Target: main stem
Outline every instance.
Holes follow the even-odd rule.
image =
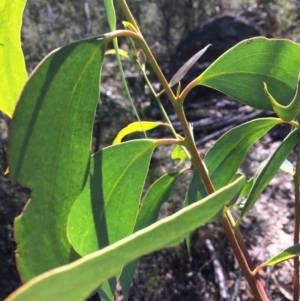
[[[153,70],[158,78],[174,108],[183,129],[185,138],[184,145],[191,155],[193,165],[196,167],[200,174],[208,194],[212,194],[215,190],[201,158],[196,147],[183,110],[183,102],[186,95],[184,92],[177,98],[176,98],[168,83],[151,52],[149,47],[140,33],[125,30],[123,31],[117,31],[108,35],[113,37],[126,35],[137,41],[144,52]],[[230,212],[228,211],[224,216],[222,220],[223,227],[237,259],[254,296],[255,300],[260,301],[267,301],[268,299],[258,275],[254,275],[251,270],[253,264],[243,241],[237,238],[234,231],[234,225],[232,222],[232,217]],[[128,21],[135,25],[136,28],[138,28],[136,23],[127,5],[125,0],[117,0],[117,1]],[[192,87],[190,86],[188,90]]]

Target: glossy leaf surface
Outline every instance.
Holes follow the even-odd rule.
[[[23,53],[21,47],[21,36],[22,14],[27,0],[17,0],[13,1],[9,0],[1,0],[0,9],[0,79],[0,110],[2,111],[10,117],[12,116],[16,103],[27,78],[27,74],[25,64]]]
[[[232,97],[245,104],[257,109],[272,110],[270,102],[264,92],[263,81],[267,84],[268,90],[276,99],[282,105],[289,105],[294,96],[299,72],[300,60],[300,45],[288,40],[284,40],[268,39],[260,37],[243,41],[225,53],[198,77],[197,82],[198,85],[204,85],[220,91]]]
[[[286,158],[290,153],[297,143],[298,141],[298,135],[297,130],[294,130],[282,143],[275,152],[262,169],[254,180],[254,182],[239,218],[239,223],[242,218],[246,215],[253,206],[265,188],[270,182],[279,170],[282,164]]]
[[[281,165],[279,169],[279,170],[283,172],[292,175],[290,176],[294,176],[295,173],[293,165],[287,160],[285,159]],[[270,156],[270,157],[266,159],[262,162],[259,165],[254,175],[254,179],[256,179],[267,163],[268,163],[272,156]]]
[[[106,41],[102,36],[89,39],[74,43],[53,52],[49,54],[32,74],[24,89],[13,117],[9,145],[9,162],[10,174],[13,179],[32,190],[32,197],[21,216],[15,221],[15,236],[18,244],[17,257],[18,267],[24,282],[43,272],[69,262],[77,257],[69,242],[66,234],[67,218],[73,203],[80,194],[85,184],[89,168],[91,136],[96,106],[99,98],[99,81]]]
[[[156,140],[135,140],[106,148],[94,155],[91,162],[91,170],[85,188],[80,196],[75,202],[70,213],[68,223],[68,235],[73,246],[78,253],[83,256],[89,254],[107,246],[133,233],[135,223],[141,196],[149,166],[150,159],[154,149],[157,145]]]
[[[246,123],[236,127],[229,131],[220,138],[209,151],[205,157],[204,160],[215,189],[218,189],[223,186],[228,184],[234,178],[248,151],[253,144],[270,130],[274,126],[281,122],[280,119],[274,118],[261,118]]]
[[[82,301],[102,283],[107,279],[115,275],[123,266],[145,254],[158,250],[172,244],[178,244],[178,240],[184,237],[193,230],[206,222],[220,210],[226,203],[230,202],[233,197],[238,194],[244,185],[245,179],[241,177],[236,181],[214,193],[201,201],[189,206],[170,216],[108,247],[80,259],[75,262],[41,275],[23,286],[12,294],[6,301],[33,301],[37,300],[52,301]]]

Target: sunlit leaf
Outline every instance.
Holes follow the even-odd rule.
[[[33,301],[37,300],[50,301],[82,301],[106,280],[115,275],[123,266],[145,254],[161,249],[168,245],[174,244],[193,230],[206,222],[234,197],[238,194],[244,185],[244,178],[242,177],[229,185],[210,195],[201,201],[193,204],[166,218],[114,244],[94,253],[80,259],[75,262],[41,275],[29,282],[9,296],[6,301]]]
[[[149,166],[150,159],[157,144],[154,140],[136,140],[108,147],[97,153],[92,158],[89,176],[84,189],[82,193],[75,202],[70,213],[68,223],[68,236],[72,245],[77,252],[83,256],[96,251],[109,245],[131,234],[135,224],[140,200]],[[101,288],[107,299],[111,299],[114,293],[116,280],[110,279],[110,286],[107,282]]]
[[[83,192],[75,202],[70,213],[68,223],[68,235],[73,247],[81,255],[86,255],[105,247],[129,235],[133,232],[141,196],[151,157],[154,149],[157,145],[156,140],[134,140],[117,145],[108,147],[97,153],[92,157],[90,173]]]
[[[266,266],[270,266],[275,265],[283,261],[288,260],[296,256],[300,255],[300,244],[296,244],[280,252],[276,255],[267,261],[262,264],[261,263],[261,267]]]
[[[234,178],[248,151],[252,145],[272,128],[282,121],[277,118],[261,118],[246,123],[236,127],[229,131],[220,138],[209,151],[205,157],[204,161],[208,170],[214,186],[217,189],[229,183]]]
[[[175,160],[180,159],[178,160],[183,160],[187,159],[187,155],[182,146],[180,145],[176,145],[174,149],[171,154],[171,159]]]
[[[131,23],[126,21],[123,21],[122,24],[123,24],[125,28],[127,28],[132,31],[137,33],[139,32],[135,26]]]
[[[268,98],[264,92],[263,81],[267,84],[269,93],[273,94],[281,105],[288,105],[294,97],[300,67],[300,45],[288,40],[284,40],[268,39],[259,37],[243,41],[229,50],[218,59],[203,73],[198,77],[197,84],[207,86],[220,91],[232,97],[245,104],[257,109],[272,110],[271,104]]]
[[[122,49],[118,49],[119,55],[124,56],[122,57],[129,58],[130,60],[130,56],[128,52]],[[110,49],[106,51],[105,54],[106,55],[115,55],[116,53],[115,49]]]
[[[280,168],[280,167],[286,158],[290,153],[298,141],[298,133],[295,129],[282,143],[275,152],[272,156],[263,167],[255,179],[251,190],[245,203],[238,221],[236,223],[240,223],[242,219],[249,211],[253,206],[258,199],[262,192],[265,188],[270,182],[276,174]]]
[[[279,170],[283,172],[291,175],[292,177],[294,174],[294,168],[292,164],[286,159],[285,159],[279,168]],[[254,175],[254,179],[256,179],[260,173],[269,161],[271,157],[269,157],[260,163],[256,170]]]
[[[130,124],[121,130],[117,135],[113,142],[113,144],[116,144],[121,143],[122,139],[127,135],[131,134],[135,132],[142,132],[150,130],[155,128],[159,126],[170,126],[166,123],[158,122],[150,122],[142,121],[140,122],[134,122]]]
[[[27,0],[17,0],[13,1],[9,0],[1,0],[0,7],[0,80],[0,110],[2,111],[10,117],[12,116],[16,103],[27,78],[27,74],[25,64],[23,53],[21,47],[21,36],[22,14]]]
[[[23,91],[13,117],[9,145],[9,162],[10,174],[13,179],[32,190],[32,197],[21,216],[16,219],[15,226],[15,236],[18,246],[16,257],[18,266],[22,279],[26,281],[43,272],[74,260],[77,256],[69,243],[66,233],[67,217],[74,201],[80,194],[85,184],[87,173],[89,169],[91,137],[96,106],[99,98],[99,81],[106,41],[104,37],[99,36],[68,45],[49,54],[32,74]]]
[[[205,52],[210,45],[207,45],[207,46],[198,52],[189,59],[175,74],[172,78],[169,83],[169,86],[172,87],[178,83],[186,74],[190,69]]]

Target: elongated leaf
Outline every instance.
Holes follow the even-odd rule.
[[[175,172],[174,173],[166,174],[159,179],[151,186],[147,192],[141,207],[139,211],[136,224],[134,228],[134,233],[152,224],[157,221],[159,213],[161,207],[164,202],[168,201],[173,190],[175,184],[180,174],[181,173]],[[121,276],[122,290],[123,295],[125,300],[127,300],[129,293],[129,291],[136,267],[139,261],[137,260],[131,263],[124,268]]]
[[[88,179],[84,190],[73,206],[69,216],[68,225],[68,235],[71,242],[76,251],[81,255],[87,255],[115,242],[131,234],[133,231],[136,220],[140,199],[153,150],[157,145],[156,140],[136,140],[109,147],[96,154],[92,159],[90,175]]]
[[[294,97],[290,102],[288,105],[284,106],[277,102],[275,98],[269,93],[267,86],[267,85],[264,81],[264,91],[272,106],[273,110],[279,117],[285,121],[291,121],[295,119],[298,115],[300,111],[300,95],[299,84],[300,78],[298,75],[298,79]]]
[[[187,206],[196,202],[203,199],[204,198],[208,195],[205,188],[204,184],[198,171],[195,171],[193,175],[192,179],[187,192],[184,205]]]
[[[121,130],[117,135],[113,142],[113,144],[116,144],[121,143],[122,140],[125,136],[135,132],[142,132],[150,130],[155,128],[159,126],[168,126],[168,124],[166,123],[158,122],[143,121],[139,122],[134,122],[130,124]]]
[[[172,78],[169,83],[169,86],[172,87],[178,83],[186,74],[189,70],[197,61],[205,52],[210,45],[210,44],[206,46],[206,47],[199,51],[190,58],[175,74]]]
[[[197,84],[207,86],[220,91],[232,97],[245,104],[258,109],[273,110],[270,102],[264,92],[263,81],[267,84],[268,90],[277,100],[282,105],[288,105],[294,97],[295,88],[296,89],[300,63],[300,45],[287,40],[278,40],[259,37],[243,41],[225,53],[218,59],[203,73],[198,77]]]
[[[293,166],[289,161],[285,159],[279,168],[279,170],[283,172],[292,175],[290,176],[294,176],[294,168]],[[254,175],[254,179],[256,179],[260,173],[269,161],[270,160],[272,156],[270,156],[270,157],[261,162],[256,170]]]
[[[209,151],[205,157],[204,162],[207,168],[215,189],[218,189],[226,185],[235,178],[236,174],[246,155],[250,147],[260,138],[273,127],[281,121],[275,118],[266,118],[264,119],[260,119],[254,120],[239,126],[229,131],[221,137]],[[185,199],[185,206],[191,204],[200,200],[207,196],[206,190],[200,175],[198,172],[195,171]],[[186,236],[186,241],[188,249],[190,248],[190,238]],[[221,216],[221,212],[220,212],[212,218],[217,219]]]
[[[199,202],[189,206],[170,216],[108,247],[96,252],[65,266],[39,276],[19,289],[6,299],[6,301],[32,301],[39,300],[50,301],[54,300],[59,301],[79,301],[83,300],[103,282],[117,273],[123,266],[145,254],[158,250],[180,238],[184,237],[190,232],[207,221],[219,211],[226,203],[230,202],[233,197],[238,194],[244,185],[245,179],[242,177],[231,184],[223,188]]]
[[[156,181],[149,189],[146,194],[141,207],[139,211],[135,227],[134,228],[134,232],[142,229],[148,226],[157,221],[159,213],[161,207],[164,202],[168,201],[173,190],[175,184],[180,174],[180,173],[176,172],[172,172],[174,173],[166,174]]]
[[[286,159],[285,159],[281,166],[280,167],[280,171],[281,171],[292,176],[294,176],[295,172],[294,168],[291,162]]]
[[[276,255],[267,261],[262,264],[261,263],[261,267],[266,266],[271,266],[286,260],[288,260],[298,255],[300,255],[300,244],[296,244],[280,252]]]
[[[104,0],[105,7],[108,21],[111,32],[112,31],[116,30],[116,17],[114,5],[113,0]]]
[[[40,273],[69,262],[77,257],[69,243],[66,233],[67,218],[72,205],[83,189],[89,168],[91,135],[95,111],[99,96],[99,80],[106,40],[101,36],[74,43],[53,52],[46,57],[30,77],[24,89],[14,115],[11,129],[9,151],[9,165],[11,177],[23,185],[32,189],[32,197],[22,215],[15,220],[15,235],[18,245],[17,256],[17,264],[23,280],[27,281]]]
[[[298,141],[298,133],[295,129],[282,143],[275,152],[262,169],[254,181],[252,188],[242,210],[241,214],[237,222],[238,224],[241,220],[249,211],[253,206],[265,188],[270,182],[274,177],[279,170],[282,164],[286,158],[290,153],[297,143]]]
[[[22,88],[26,81],[27,75],[23,53],[21,47],[21,36],[22,14],[27,0],[18,0],[14,1],[8,0],[1,0],[0,9],[0,79],[0,110],[11,117]]]
[[[260,118],[262,119],[257,119],[236,127],[229,131],[221,137],[209,151],[205,157],[204,161],[208,170],[214,186],[217,189],[229,183],[234,178],[250,147],[273,127],[281,122],[280,119],[274,118]]]

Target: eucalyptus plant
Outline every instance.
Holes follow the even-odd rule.
[[[237,260],[256,300],[269,300],[258,274],[259,269],[290,259],[294,260],[294,301],[299,299],[299,229],[300,225],[299,188],[300,165],[299,140],[300,126],[297,118],[300,111],[299,86],[300,45],[289,40],[269,39],[259,37],[243,41],[225,53],[182,90],[180,81],[189,69],[209,47],[200,50],[174,75],[170,82],[167,81],[124,0],[115,1],[124,13],[124,30],[116,30],[115,3],[111,0],[104,1],[111,32],[75,42],[53,51],[44,58],[28,78],[20,43],[20,29],[25,0],[12,1],[4,0],[2,12],[0,62],[2,67],[0,109],[12,118],[9,136],[9,174],[13,180],[32,190],[31,197],[22,214],[15,220],[16,258],[19,272],[24,285],[9,296],[6,301],[52,300],[83,300],[97,291],[103,300],[113,300],[116,281],[121,280],[124,295],[126,299],[139,257],[154,251],[178,245],[184,238],[189,246],[189,234],[203,224],[218,220],[222,225]],[[126,86],[120,55],[133,60],[140,69],[164,117],[165,121],[144,121],[139,119],[121,130],[112,145],[92,154],[91,141],[93,124],[100,91],[101,71],[105,55],[116,55],[123,81]],[[263,191],[284,163],[294,180],[295,192],[295,213],[294,244],[255,267],[240,232],[240,223],[254,205]],[[256,119],[238,126],[224,133],[202,159],[195,144],[192,127],[187,121],[183,107],[186,96],[197,85],[207,86],[219,91],[254,109],[273,111],[278,117]],[[289,124],[293,129],[270,158],[261,167],[253,179],[247,179],[238,170],[252,145],[275,126],[282,123]],[[190,168],[182,168],[176,164],[173,172],[165,174],[152,184],[142,199],[141,197],[153,152],[159,145],[173,145],[172,159],[189,160]],[[175,184],[186,171],[192,171],[193,175],[181,210],[157,222],[160,206],[170,198]],[[176,113],[184,134],[180,135],[176,132],[160,100],[162,93],[166,94]],[[167,127],[174,138],[148,139],[146,131],[161,126]],[[163,89],[157,94],[147,76],[146,68],[152,68]],[[144,132],[146,138],[122,142],[124,136],[137,131]],[[285,160],[296,146],[297,160],[295,169]],[[118,37],[126,37],[130,50],[126,51],[118,48]],[[240,217],[234,219],[230,210],[239,203]]]

